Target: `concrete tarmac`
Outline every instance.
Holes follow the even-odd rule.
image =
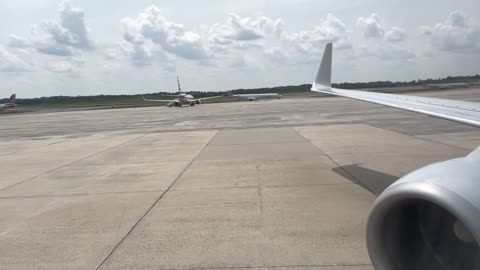
[[[151,108],[7,115],[0,117],[0,229],[0,264],[2,269],[290,269],[310,269],[335,270],[372,269],[365,245],[365,227],[369,210],[377,194],[402,175],[430,163],[466,155],[480,144],[480,131],[475,128],[431,117],[342,98],[327,98],[279,100],[222,104],[211,104],[185,108]],[[455,92],[465,100],[480,100],[479,90],[468,89]],[[429,93],[434,96],[454,95],[450,90]]]

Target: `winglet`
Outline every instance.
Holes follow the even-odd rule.
[[[331,89],[331,80],[332,58],[332,43],[328,43],[325,48],[322,60],[317,74],[314,82],[312,86],[311,90],[316,91],[314,90],[330,91]]]

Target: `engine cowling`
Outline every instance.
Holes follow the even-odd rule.
[[[370,213],[367,228],[367,245],[370,257],[376,270],[433,270],[480,269],[480,147],[466,157],[447,161],[427,166],[405,176],[387,188],[377,199]]]

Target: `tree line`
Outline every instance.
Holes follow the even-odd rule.
[[[58,96],[23,99],[20,96],[17,102],[20,105],[51,105],[82,104],[86,105],[97,104],[107,104],[140,102],[143,100],[142,96],[149,97],[154,97],[158,98],[163,96],[167,99],[172,97],[165,97],[173,94],[170,92],[157,92],[143,95],[139,94],[135,95],[107,95],[85,96]],[[349,89],[383,88],[398,87],[421,86],[429,84],[445,83],[468,82],[480,82],[480,74],[472,76],[450,76],[443,78],[434,79],[416,80],[401,82],[382,81],[366,82],[353,82],[335,83],[331,85],[336,88]],[[236,89],[230,90],[236,94],[250,94],[272,92],[283,94],[290,94],[306,92],[310,91],[311,84],[304,84],[293,86],[282,86],[267,88],[243,89]],[[194,97],[199,98],[221,95],[225,92],[219,91],[189,91]],[[8,99],[3,98],[0,103],[8,102]]]

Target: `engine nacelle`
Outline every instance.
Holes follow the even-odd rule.
[[[369,255],[376,270],[433,270],[480,269],[480,147],[467,157],[447,161],[427,166],[405,176],[390,186],[378,197],[370,214],[367,229],[367,243]]]
[[[195,100],[195,103],[198,104],[196,105],[201,104],[201,100],[197,100],[199,99]]]

